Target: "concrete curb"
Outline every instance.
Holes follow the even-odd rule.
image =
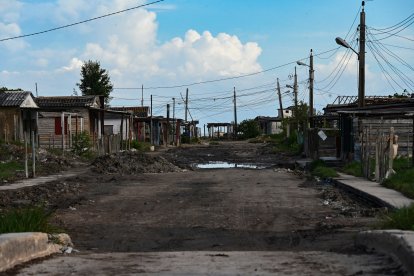
[[[0,272],[4,271],[22,263],[29,261],[33,259],[47,256],[52,254],[61,252],[66,245],[71,244],[70,237],[66,234],[61,234],[49,237],[47,233],[33,232],[26,232],[24,233],[9,233],[0,235]]]
[[[361,232],[357,234],[355,242],[357,246],[362,246],[368,250],[372,250],[389,255],[395,260],[401,263],[410,275],[414,275],[414,231],[390,230],[375,230],[371,231],[367,231]]]

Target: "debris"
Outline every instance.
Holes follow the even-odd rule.
[[[77,209],[75,207],[69,206],[69,208],[70,210],[75,211]]]

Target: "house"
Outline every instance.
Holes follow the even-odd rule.
[[[36,138],[37,134],[37,113],[38,107],[31,92],[23,91],[7,91],[0,93],[0,139],[7,141],[22,141],[25,139],[25,135],[31,136],[33,131]]]
[[[44,146],[64,148],[70,147],[72,142],[72,135],[84,132],[90,135],[91,139],[95,143],[97,139],[101,138],[104,132],[104,98],[101,96],[53,96],[49,97],[37,97],[35,101],[39,108],[38,121],[38,128],[39,142],[40,146]]]
[[[278,117],[257,116],[254,120],[255,121],[256,121],[259,127],[260,133],[263,135],[279,134],[279,133],[283,132],[282,123],[282,119]]]
[[[230,139],[233,135],[233,124],[229,123],[209,123],[207,124],[208,132],[208,137],[211,138],[225,138]]]
[[[131,134],[133,140],[144,141],[150,142],[151,119],[149,115],[149,106],[131,106],[129,107],[111,107],[110,110],[127,112],[132,114],[132,126]]]
[[[307,146],[308,150],[307,155],[316,158],[326,155],[327,149],[331,151],[330,155],[343,160],[360,160],[366,151],[360,148],[367,140],[372,148],[375,144],[375,139],[380,136],[385,135],[389,135],[392,127],[396,135],[399,135],[399,143],[398,154],[412,155],[413,149],[413,133],[414,99],[410,97],[368,96],[365,97],[365,107],[358,107],[358,96],[338,96],[332,104],[328,104],[324,109],[324,115],[320,116],[315,116],[315,128],[309,130],[307,137]],[[321,129],[327,137],[324,140],[318,137],[318,133]],[[375,150],[368,151],[374,154]]]

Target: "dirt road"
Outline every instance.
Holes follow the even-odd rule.
[[[94,271],[106,274],[132,274],[140,272],[172,273],[221,272],[248,274],[295,273],[302,271],[314,275],[324,273],[341,275],[350,274],[377,274],[394,275],[401,272],[398,265],[385,256],[365,253],[354,247],[353,237],[358,231],[369,228],[376,220],[375,216],[376,210],[362,205],[331,186],[311,182],[288,169],[271,167],[266,169],[211,169],[164,173],[123,175],[119,174],[107,175],[90,173],[66,181],[66,183],[88,181],[82,184],[82,197],[68,208],[58,208],[55,219],[71,237],[76,247],[81,253],[44,260],[15,270],[10,273],[31,274],[43,273],[51,275],[75,273],[79,275],[88,275]],[[293,161],[287,157],[272,155],[262,144],[228,143],[215,146],[203,146],[177,149],[161,154],[182,168],[209,161],[223,161],[257,163],[271,165]],[[230,262],[220,260],[229,257]],[[113,270],[105,270],[109,265]]]

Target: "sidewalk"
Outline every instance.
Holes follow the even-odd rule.
[[[48,182],[57,180],[61,178],[64,178],[76,176],[85,172],[90,168],[86,167],[79,167],[81,168],[77,168],[61,172],[61,173],[33,178],[29,178],[17,181],[13,183],[5,185],[1,185],[0,187],[0,191],[10,190],[14,190],[26,187],[34,186],[43,184]]]
[[[386,207],[393,209],[398,209],[409,205],[414,203],[414,200],[408,198],[399,192],[382,186],[378,183],[371,181],[361,177],[357,177],[341,173],[338,173],[340,177],[333,178],[333,179],[337,185],[361,197],[378,205]]]

